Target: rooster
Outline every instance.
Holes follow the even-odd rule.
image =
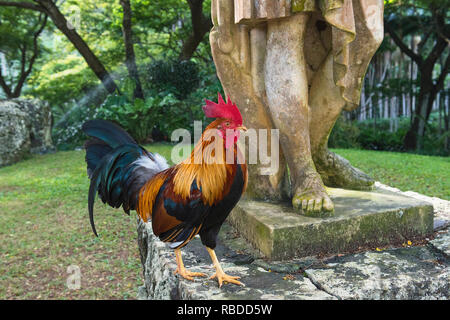
[[[242,124],[242,117],[236,105],[228,97],[226,103],[218,93],[218,104],[207,99],[203,110],[207,118],[216,118],[207,127],[188,158],[175,166],[169,168],[167,162],[161,155],[150,152],[138,144],[129,134],[116,124],[103,120],[92,120],[84,123],[82,129],[91,139],[85,142],[87,170],[90,181],[88,200],[89,218],[93,232],[97,236],[93,213],[94,202],[97,193],[102,201],[115,208],[121,207],[128,215],[131,209],[136,211],[142,221],[151,221],[154,234],[174,249],[177,266],[175,273],[188,280],[206,276],[204,273],[188,271],[184,266],[180,249],[198,234],[202,243],[206,248],[213,262],[216,272],[210,279],[217,278],[220,288],[224,282],[240,285],[239,277],[227,275],[222,269],[215,253],[216,239],[221,226],[246,189],[247,181],[247,166],[237,145],[241,130],[247,130]]]

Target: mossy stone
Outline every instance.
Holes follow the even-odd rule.
[[[412,239],[424,238],[433,232],[433,208],[431,204],[401,195],[381,190],[376,190],[371,192],[346,190],[330,188],[329,193],[335,205],[335,215],[331,217],[319,218],[301,215],[294,211],[288,203],[273,203],[250,200],[242,200],[229,216],[229,221],[239,232],[245,238],[266,257],[270,259],[287,259],[319,254],[332,254],[356,251],[362,248],[372,248],[400,243]]]

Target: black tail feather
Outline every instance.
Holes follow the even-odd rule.
[[[110,146],[101,140],[95,138],[86,141],[84,146],[86,150],[86,155],[85,159],[87,164],[87,168],[88,176],[91,177],[93,172],[103,157],[113,150]]]
[[[137,204],[139,192],[142,186],[158,172],[166,169],[167,164],[156,159],[154,155],[137,144],[131,136],[118,126],[110,122],[103,120],[95,120],[86,122],[83,126],[83,131],[92,138],[85,143],[87,168],[88,174],[91,181],[88,196],[88,207],[90,224],[95,235],[98,236],[95,226],[93,209],[97,192],[103,203],[108,203],[111,207],[118,208],[122,206],[123,210],[129,215],[130,210],[135,210]],[[147,164],[142,164],[141,159]]]
[[[103,141],[112,148],[115,148],[122,145],[127,144],[137,144],[135,140],[124,130],[116,124],[105,120],[97,119],[88,121],[83,124],[82,129],[88,136],[93,137],[99,139]]]

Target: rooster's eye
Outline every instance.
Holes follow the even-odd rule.
[[[226,127],[230,126],[230,122],[226,121],[228,122],[225,122],[225,126],[228,126]]]

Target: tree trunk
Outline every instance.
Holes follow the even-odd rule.
[[[210,18],[204,16],[202,7],[204,0],[187,0],[190,8],[191,14],[192,27],[193,29],[192,33],[184,43],[179,57],[180,60],[188,60],[191,58],[198,46],[202,41],[205,35],[209,32],[212,27],[212,22]]]
[[[430,53],[430,57],[425,60],[418,68],[421,76],[419,95],[415,107],[412,124],[409,130],[405,136],[403,145],[406,150],[415,150],[413,149],[421,150],[423,147],[423,140],[426,128],[425,127],[431,113],[434,101],[435,101],[437,94],[443,87],[444,82],[449,70],[450,64],[450,54],[448,54],[445,64],[442,67],[441,73],[436,81],[433,81],[433,71],[435,62],[430,61],[432,57]],[[443,45],[438,43],[433,49],[432,53],[436,51],[439,52],[439,45]]]
[[[119,90],[109,73],[97,57],[91,50],[86,43],[76,31],[68,22],[53,1],[49,0],[35,0],[45,11],[53,21],[55,25],[67,38],[75,47],[82,56],[88,65],[101,81],[109,93],[119,92]]]
[[[27,62],[27,54],[28,48],[26,42],[20,47],[21,53],[21,66],[18,80],[17,81],[16,86],[13,90],[13,86],[12,82],[9,87],[2,74],[2,70],[3,66],[0,64],[0,85],[4,91],[8,99],[16,98],[20,97],[22,90],[26,80],[30,74],[32,70],[34,64],[38,56],[39,52],[38,43],[38,39],[45,27],[47,22],[48,17],[45,13],[39,15],[39,23],[35,26],[39,28],[35,31],[35,33],[33,29],[33,41],[32,54],[28,62],[28,66],[26,66]],[[41,19],[43,20],[41,24]],[[44,16],[42,19],[42,15]]]
[[[426,125],[428,121],[437,92],[434,89],[432,83],[432,69],[425,65],[420,71],[421,75],[421,79],[419,95],[415,107],[412,125],[405,136],[403,145],[406,150],[423,150],[423,140],[425,135]]]
[[[120,0],[120,3],[123,9],[123,21],[122,28],[124,41],[126,60],[126,64],[130,78],[134,80],[135,84],[135,87],[133,95],[134,98],[144,99],[144,96],[138,72],[136,64],[135,55],[133,44],[132,27],[132,12],[130,2],[130,0]]]
[[[412,67],[412,75],[415,71],[420,75],[420,84],[419,95],[416,101],[414,112],[411,114],[412,120],[411,126],[404,138],[403,147],[407,150],[419,150],[423,148],[423,140],[426,128],[426,124],[429,118],[437,92],[442,89],[445,79],[450,67],[450,54],[448,54],[437,81],[433,81],[433,70],[436,63],[448,46],[447,39],[439,35],[437,36],[432,49],[426,58],[422,57],[421,50],[425,44],[425,39],[417,44],[417,52],[413,41],[412,49],[407,46],[395,31],[395,30],[389,23],[385,22],[385,29],[395,43],[403,53],[409,56],[416,66],[416,70]],[[438,29],[445,27],[445,19],[436,9],[433,4],[430,8],[433,19]],[[429,34],[425,36],[428,39]],[[415,100],[413,95],[413,101]]]

